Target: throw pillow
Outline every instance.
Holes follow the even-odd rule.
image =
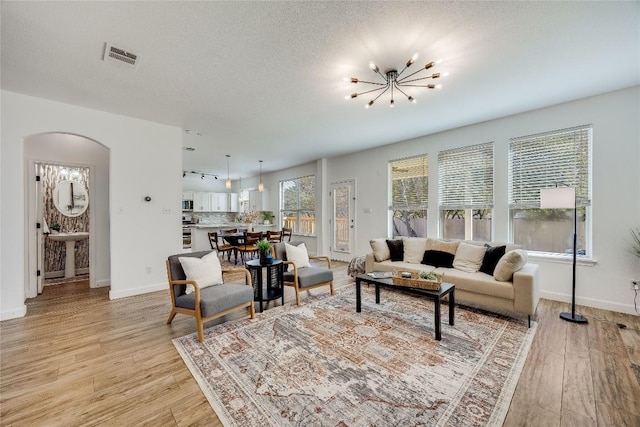
[[[375,261],[380,262],[387,260],[390,258],[389,246],[387,244],[386,239],[382,238],[374,239],[370,240],[370,245],[372,249]]]
[[[390,261],[403,261],[404,255],[404,247],[402,239],[395,239],[393,240],[386,240],[390,254]]]
[[[295,262],[297,268],[310,267],[310,264],[307,249],[305,244],[301,243],[297,246],[295,246],[285,242],[285,247],[286,251],[287,261],[291,261]],[[288,271],[293,271],[293,266],[289,265]]]
[[[507,252],[499,261],[493,273],[494,279],[498,281],[511,281],[514,273],[522,268],[527,262],[528,257],[526,251],[521,249],[511,251]]]
[[[200,289],[211,286],[223,284],[221,265],[216,250],[200,258],[194,257],[178,257],[186,276],[186,280],[193,280],[197,282]],[[194,285],[188,285],[184,293],[189,294],[194,292]]]
[[[454,255],[448,252],[433,250],[426,250],[421,263],[427,265],[438,267],[445,267],[449,268],[453,267]]]
[[[403,261],[409,263],[419,264],[421,261],[425,250],[426,240],[428,240],[424,238],[412,237],[406,237],[402,239],[403,241]]]
[[[482,264],[486,249],[484,246],[473,245],[468,243],[460,242],[456,251],[453,263],[453,267],[462,271],[473,273],[477,272]]]
[[[494,272],[496,266],[499,261],[506,251],[506,246],[495,246],[495,247],[485,244],[486,250],[482,264],[479,271],[480,271],[492,276]]]
[[[460,242],[456,241],[444,241],[444,240],[428,238],[426,244],[426,250],[434,250],[451,253],[451,254],[455,255]]]

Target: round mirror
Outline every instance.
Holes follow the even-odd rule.
[[[66,180],[58,183],[53,192],[53,200],[56,207],[64,216],[75,217],[84,213],[88,207],[89,200],[87,190],[83,184],[75,181]]]

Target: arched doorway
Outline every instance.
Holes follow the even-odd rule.
[[[26,238],[28,257],[25,286],[25,298],[31,298],[37,295],[45,274],[44,257],[37,254],[43,254],[45,234],[45,227],[53,225],[46,222],[61,222],[55,218],[64,218],[66,229],[61,230],[66,233],[80,230],[88,232],[89,237],[80,256],[88,269],[90,287],[110,286],[109,181],[109,149],[98,142],[84,136],[58,132],[34,134],[24,139],[25,166],[26,176],[26,209],[30,226],[26,230]],[[55,178],[48,176],[47,185],[56,185],[65,179],[80,184],[76,189],[86,189],[88,206],[83,225],[83,216],[74,215],[80,211],[68,208],[70,202],[59,203],[59,207],[54,208],[52,199],[46,200],[41,192],[43,181],[37,181],[38,171],[44,170]],[[57,248],[57,256],[60,257],[60,247],[70,247],[61,242],[57,247],[48,241],[47,249]],[[44,217],[43,201],[50,204],[49,218]],[[61,176],[66,171],[79,174],[75,177]],[[44,192],[51,198],[55,191],[53,187]],[[81,196],[77,193],[72,197],[79,205]],[[77,259],[74,249],[70,255]],[[50,165],[46,170],[41,165]],[[59,216],[53,217],[51,211]]]

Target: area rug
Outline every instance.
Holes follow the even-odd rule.
[[[362,313],[355,313],[355,286],[349,286],[338,291],[335,296],[306,297],[304,306],[287,305],[270,309],[257,315],[256,320],[242,318],[206,329],[204,342],[199,344],[196,333],[173,340],[174,344],[219,418],[225,426],[494,426],[502,425],[537,326],[534,321],[528,330],[526,321],[456,305],[454,326],[447,325],[448,307],[442,306],[442,341],[434,340],[433,301],[395,291],[381,290],[381,304],[375,304],[373,288],[363,287]]]

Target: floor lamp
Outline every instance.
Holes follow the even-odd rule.
[[[540,209],[568,209],[573,208],[574,212],[573,256],[572,296],[571,313],[565,312],[560,313],[560,318],[575,323],[588,323],[587,318],[575,312],[576,300],[576,266],[577,244],[577,212],[575,188],[567,187],[555,187],[557,188],[540,189]]]

